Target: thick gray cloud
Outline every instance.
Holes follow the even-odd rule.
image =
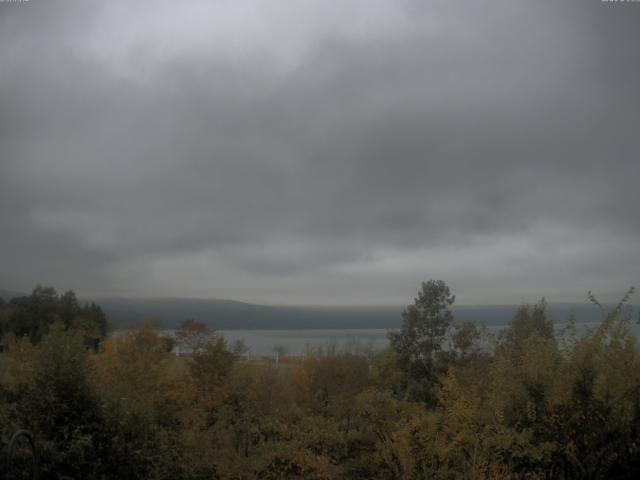
[[[463,303],[520,302],[545,295],[553,301],[580,300],[589,288],[612,300],[639,277],[640,217],[638,213],[640,98],[640,4],[576,0],[561,2],[512,1],[284,1],[253,0],[173,2],[32,1],[0,4],[0,218],[1,287],[26,290],[39,281],[89,294],[212,296],[271,303],[406,303],[422,279],[448,279]]]

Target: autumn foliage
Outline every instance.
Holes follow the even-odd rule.
[[[243,361],[216,332],[206,331],[207,340],[188,358],[171,353],[162,337],[149,325],[104,339],[97,350],[88,345],[82,332],[54,319],[37,343],[26,336],[5,337],[6,350],[0,354],[0,427],[3,437],[20,426],[33,432],[41,451],[42,478],[87,479],[397,479],[524,478],[532,479],[637,478],[640,473],[640,354],[630,317],[622,306],[604,314],[601,325],[578,334],[574,321],[559,331],[545,313],[545,302],[519,308],[510,326],[493,337],[472,325],[456,325],[448,309],[454,299],[444,283],[425,283],[414,303],[405,311],[403,329],[391,335],[390,348],[371,356],[342,350],[281,361],[278,367],[268,361]]]

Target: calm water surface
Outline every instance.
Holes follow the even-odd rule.
[[[252,356],[263,356],[274,355],[276,348],[290,355],[301,355],[321,349],[323,351],[347,351],[355,353],[367,353],[381,350],[388,345],[387,329],[318,329],[316,330],[223,330],[219,331],[227,340],[231,347],[236,341],[243,341],[249,349],[247,353]],[[576,334],[583,334],[587,329],[597,327],[600,322],[576,322]],[[496,335],[505,325],[487,325],[486,330],[489,335]],[[556,322],[556,329],[560,330],[567,326],[565,322]],[[633,325],[637,336],[639,332],[638,325]]]
[[[277,348],[289,355],[302,355],[308,352],[321,350],[326,351],[337,351],[364,352],[382,350],[387,344],[386,329],[321,329],[317,330],[223,330],[219,331],[227,340],[231,347],[236,341],[243,341],[249,349],[248,354],[260,356],[272,355]]]

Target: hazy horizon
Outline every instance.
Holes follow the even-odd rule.
[[[328,303],[324,304],[302,303],[272,303],[207,296],[153,295],[128,295],[124,292],[117,295],[100,294],[94,295],[84,295],[76,288],[58,288],[54,285],[37,284],[44,287],[52,287],[60,294],[70,290],[78,295],[80,301],[118,300],[135,301],[165,301],[228,302],[255,306],[293,308],[324,309],[351,309],[355,310],[362,309],[404,309],[407,305],[412,304],[415,296],[409,296],[403,301],[395,303]],[[498,303],[485,302],[473,303],[464,302],[457,298],[454,303],[453,308],[467,308],[516,307],[522,305],[535,305],[544,298],[547,305],[560,306],[584,306],[596,308],[590,301],[585,293],[583,300],[569,301],[557,301],[544,297],[531,300],[525,299],[517,301]],[[33,289],[22,291],[0,288],[0,298],[7,300],[17,296],[28,296]],[[606,301],[601,302],[604,307],[613,307],[621,300],[625,292],[621,290],[617,298],[613,297]],[[635,308],[638,304],[633,294],[628,304]],[[593,292],[599,300],[601,296]]]

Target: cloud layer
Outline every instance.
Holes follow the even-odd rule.
[[[638,59],[640,5],[577,1],[555,2],[511,1],[281,1],[255,0],[171,2],[32,2],[0,4],[0,216],[2,220],[0,286],[24,290],[41,281],[88,294],[207,296],[269,303],[344,304],[406,303],[424,278],[446,278],[464,303],[520,302],[544,295],[555,301],[582,299],[589,288],[613,299],[638,279],[640,144],[640,63]]]

